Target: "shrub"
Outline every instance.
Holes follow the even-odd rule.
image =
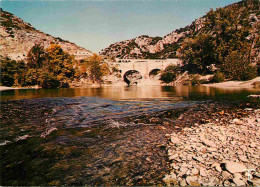
[[[170,83],[171,82],[176,78],[176,74],[172,72],[163,72],[161,75],[160,80],[161,80],[166,83]]]
[[[236,80],[241,80],[243,81],[252,79],[256,77],[257,75],[257,67],[252,65],[248,59],[248,56],[243,54],[240,52],[236,51],[232,51],[225,59],[223,64],[221,67],[222,71],[225,75],[227,79]]]
[[[197,74],[193,74],[195,75],[190,75],[190,81],[191,85],[198,85],[202,82],[200,82],[200,78],[198,77],[201,77]]]
[[[58,81],[56,77],[52,74],[54,73],[44,72],[42,76],[42,88],[56,88],[60,86],[60,81]]]
[[[211,80],[211,82],[217,83],[222,82],[225,80],[224,74],[219,71],[217,71],[214,75]]]
[[[174,80],[179,73],[180,72],[180,68],[176,66],[170,65],[169,66],[168,65],[164,71],[163,71],[161,75],[160,80],[166,83],[170,83],[170,82],[174,81]]]

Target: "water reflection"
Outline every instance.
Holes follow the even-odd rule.
[[[95,97],[99,97],[116,100],[128,100],[151,99],[164,98],[182,100],[180,99],[189,100],[217,99],[242,99],[253,93],[258,94],[260,93],[260,89],[253,89],[249,90],[243,89],[224,89],[216,88],[201,86],[162,86],[133,86],[129,87],[113,87],[91,88],[75,88],[53,89],[27,89],[9,90],[1,91],[1,100],[14,100],[35,98],[46,97],[75,97],[80,96]]]

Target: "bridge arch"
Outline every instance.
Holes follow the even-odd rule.
[[[139,82],[137,81],[143,78],[141,74],[138,70],[129,70],[125,72],[123,76],[124,81],[129,85],[132,84],[136,84]]]
[[[149,77],[155,76],[159,74],[162,70],[158,68],[153,68],[155,69],[150,70],[149,75]]]

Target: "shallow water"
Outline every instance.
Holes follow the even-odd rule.
[[[77,97],[81,96],[86,97],[99,97],[114,100],[131,100],[162,99],[187,100],[194,100],[217,99],[237,100],[238,99],[245,100],[248,95],[253,94],[260,94],[260,89],[255,88],[249,89],[226,89],[216,88],[201,86],[156,86],[129,86],[131,87],[122,86],[120,87],[113,87],[91,88],[74,88],[52,89],[28,89],[8,90],[0,91],[2,101],[9,100],[29,99],[33,98],[52,97]]]
[[[0,144],[1,160],[1,185],[133,185],[160,185],[163,177],[168,170],[165,148],[166,141],[165,134],[174,128],[174,124],[168,126],[166,130],[161,122],[157,122],[153,120],[147,121],[140,120],[144,116],[152,116],[156,114],[171,111],[183,110],[201,103],[207,103],[209,99],[218,100],[247,100],[248,94],[260,92],[242,90],[226,91],[204,87],[131,87],[111,88],[87,89],[65,89],[43,90],[10,90],[1,92],[3,101],[1,105],[1,124],[0,128],[1,134]]]

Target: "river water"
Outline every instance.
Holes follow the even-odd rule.
[[[170,114],[173,118],[179,116],[169,111],[181,111],[199,104],[210,102],[207,100],[220,100],[228,102],[234,100],[247,100],[249,94],[259,94],[260,90],[227,90],[198,86],[167,87],[155,86],[148,86],[140,87],[107,87],[101,88],[51,89],[47,90],[41,89],[36,90],[30,89],[1,91],[1,137],[0,141],[1,163],[1,185],[8,185],[160,185],[163,177],[168,171],[165,146],[167,141],[164,135],[174,129],[174,124],[167,125],[157,120],[152,116],[162,116]]]

